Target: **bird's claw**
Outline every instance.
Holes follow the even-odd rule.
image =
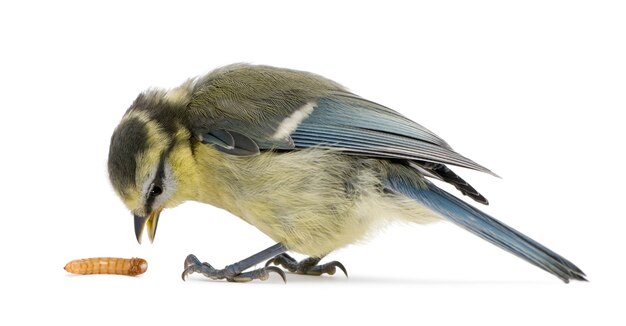
[[[334,274],[336,270],[335,268],[339,268],[344,274],[347,278],[348,276],[348,274],[346,269],[344,265],[340,262],[336,261],[333,261],[320,266],[323,266],[321,267],[327,266],[332,267],[332,272],[326,272],[330,275],[334,275]]]
[[[258,269],[247,272],[242,272],[234,275],[228,268],[220,269],[216,269],[206,262],[200,262],[195,255],[190,254],[185,260],[184,265],[185,268],[182,274],[183,281],[186,281],[188,276],[194,273],[198,273],[202,274],[206,277],[214,280],[225,279],[230,282],[247,282],[258,279],[264,281],[268,279],[271,272],[278,274],[286,284],[286,277],[284,272],[280,268],[272,266]]]
[[[251,281],[257,279],[263,281],[267,280],[271,271],[279,275],[282,279],[285,284],[286,282],[286,276],[283,270],[279,268],[274,266],[269,267],[265,267],[248,272],[244,272],[233,277],[227,277],[226,280],[230,282],[246,282]]]
[[[320,258],[312,257],[303,260],[299,262],[287,254],[283,253],[271,259],[266,262],[266,267],[272,264],[281,266],[290,272],[300,274],[318,276],[324,274],[334,275],[336,271],[337,267],[348,277],[347,271],[344,265],[338,261],[334,261],[319,265]]]

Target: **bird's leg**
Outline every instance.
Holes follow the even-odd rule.
[[[267,280],[270,272],[274,272],[280,275],[284,282],[286,280],[284,272],[279,267],[265,267],[247,272],[243,272],[247,269],[266,260],[284,252],[287,250],[282,244],[278,243],[252,256],[233,264],[227,266],[223,269],[216,269],[206,262],[202,263],[197,259],[195,255],[191,254],[186,258],[184,264],[185,268],[182,274],[183,280],[186,280],[187,276],[193,273],[200,273],[209,278],[214,280],[221,279],[225,279],[231,282],[248,282],[256,279],[263,280]]]
[[[324,274],[333,275],[336,271],[336,267],[342,270],[347,277],[348,275],[344,265],[337,261],[333,261],[325,264],[317,265],[322,258],[323,257],[309,257],[299,262],[287,254],[286,253],[282,253],[267,261],[266,267],[273,263],[275,265],[279,265],[285,268],[289,271],[293,273],[318,276]]]

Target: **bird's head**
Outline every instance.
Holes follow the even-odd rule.
[[[154,240],[160,213],[164,208],[176,206],[187,199],[181,189],[192,176],[188,175],[192,169],[184,164],[190,160],[181,159],[181,152],[191,153],[189,132],[178,122],[176,117],[184,108],[184,97],[173,97],[166,92],[152,91],[140,95],[124,116],[111,137],[108,164],[109,178],[114,189],[134,216],[134,224],[137,241],[141,243],[143,231],[147,226],[149,240]]]

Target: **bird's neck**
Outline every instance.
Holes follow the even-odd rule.
[[[233,184],[229,183],[229,175],[233,172],[228,169],[229,165],[225,163],[226,158],[224,154],[216,150],[210,145],[198,143],[189,151],[181,152],[179,162],[193,162],[189,165],[182,168],[190,172],[188,177],[183,178],[189,182],[181,185],[180,189],[189,200],[197,201],[233,211],[234,197],[231,191]]]

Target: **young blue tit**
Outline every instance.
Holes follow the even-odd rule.
[[[204,76],[192,79],[171,90],[152,89],[140,94],[125,114],[112,135],[108,161],[108,170],[112,186],[133,215],[137,240],[141,242],[142,231],[147,228],[149,238],[153,241],[161,211],[189,200],[210,204],[228,211],[254,226],[274,240],[277,244],[238,262],[219,270],[189,254],[185,261],[183,280],[191,273],[200,273],[212,279],[235,281],[266,280],[272,271],[285,278],[281,266],[292,272],[311,275],[332,274],[339,268],[347,275],[344,266],[335,261],[319,265],[321,258],[332,251],[362,239],[392,220],[426,223],[442,220],[449,221],[567,282],[571,280],[585,280],[585,274],[571,262],[526,236],[436,186],[428,178],[450,183],[461,193],[481,204],[488,204],[487,199],[446,165],[456,166],[494,174],[486,168],[455,152],[445,141],[429,130],[388,108],[354,94],[335,82],[307,72],[264,66],[234,64],[217,69]],[[288,250],[311,256],[299,262],[287,255]],[[265,267],[247,272],[250,267],[265,261]]]

